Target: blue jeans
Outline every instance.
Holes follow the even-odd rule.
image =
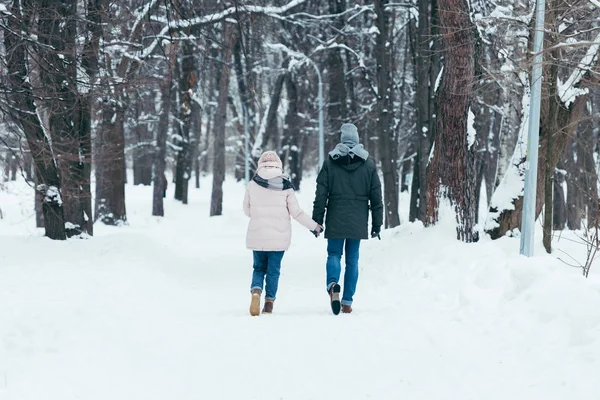
[[[326,267],[327,273],[327,290],[329,291],[332,285],[339,282],[341,271],[341,258],[345,247],[346,254],[345,259],[346,267],[344,277],[343,293],[341,305],[351,305],[353,301],[353,297],[355,293],[358,279],[358,268],[360,241],[359,239],[328,239],[328,245],[327,247],[328,255]]]
[[[262,290],[266,279],[266,288],[265,299],[275,301],[280,273],[281,262],[285,251],[253,251],[254,262],[253,267],[254,268],[252,277],[251,290],[256,289]]]

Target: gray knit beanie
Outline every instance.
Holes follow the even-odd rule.
[[[341,142],[351,148],[359,144],[359,137],[357,127],[353,124],[349,123],[345,123],[340,127],[341,135]]]

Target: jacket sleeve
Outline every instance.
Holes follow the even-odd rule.
[[[290,189],[290,192],[287,197],[287,207],[290,214],[293,218],[308,229],[311,230],[315,230],[317,227],[317,223],[310,218],[301,208],[294,193],[293,189]]]
[[[317,186],[316,190],[315,199],[313,205],[312,219],[318,223],[319,225],[323,225],[326,207],[329,194],[328,181],[328,165],[327,161],[325,161],[318,175],[317,180]]]
[[[246,188],[243,204],[243,209],[244,213],[247,217],[251,217],[250,212],[250,196],[248,188]]]
[[[369,197],[370,205],[372,216],[372,228],[380,228],[383,224],[383,213],[384,209],[382,199],[382,188],[378,173],[376,168],[373,168],[372,175],[370,193]]]

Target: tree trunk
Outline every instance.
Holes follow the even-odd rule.
[[[469,138],[467,125],[475,67],[475,47],[474,26],[469,16],[468,4],[463,0],[439,0],[439,15],[444,47],[445,65],[438,100],[437,123],[433,157],[428,172],[427,224],[435,224],[439,218],[439,203],[444,199],[448,200],[456,213],[457,225],[457,238],[466,242],[472,242],[479,239],[475,230],[476,220],[476,177],[473,138]]]
[[[544,174],[544,210],[543,237],[543,244],[547,253],[552,253],[551,246],[553,222],[553,197],[554,187],[553,183],[555,171],[555,167],[558,161],[552,163],[552,156],[554,152],[554,139],[557,134],[556,130],[557,126],[557,115],[559,99],[557,95],[558,75],[558,67],[559,55],[557,50],[551,51],[551,59],[548,85],[549,107],[549,112],[546,121],[547,126],[544,130],[547,137],[545,164],[543,164]],[[555,42],[553,39],[548,45],[552,46]],[[553,17],[553,11],[551,10],[548,15]]]
[[[32,4],[30,0],[25,0],[20,3],[15,1],[7,18],[9,29],[4,31],[4,41],[6,52],[6,64],[11,86],[13,90],[9,95],[9,99],[13,105],[15,119],[21,125],[34,161],[35,174],[37,183],[36,188],[37,195],[41,203],[45,222],[45,235],[51,239],[58,240],[66,239],[63,204],[61,197],[60,180],[52,148],[39,119],[27,70],[27,49],[16,32],[30,32],[29,18],[23,16],[32,10]]]
[[[375,12],[377,16],[376,24],[379,31],[376,36],[377,83],[378,88],[377,109],[378,114],[377,123],[378,131],[380,136],[379,145],[384,187],[385,221],[385,228],[393,228],[400,224],[398,209],[399,196],[397,158],[397,144],[395,136],[392,130],[392,109],[393,103],[390,82],[390,47],[386,44],[390,41],[389,32],[389,25],[384,10],[387,0],[375,0]]]
[[[568,155],[567,162],[568,179],[567,180],[567,227],[572,230],[581,230],[584,210],[584,194],[582,189],[584,185],[582,183],[584,180],[583,173],[583,153],[580,141],[574,140],[567,150]]]
[[[583,143],[583,158],[582,162],[585,173],[584,178],[584,182],[585,186],[583,191],[586,209],[587,223],[589,229],[598,228],[599,222],[599,210],[598,183],[598,176],[596,168],[596,163],[594,157],[594,150],[595,146],[594,139],[593,114],[587,114],[586,110],[586,119],[582,121],[579,128],[580,132],[578,135],[581,139]]]
[[[85,181],[86,169],[85,163],[90,161],[85,159],[87,148],[83,142],[79,128],[82,122],[79,113],[81,103],[78,98],[76,63],[76,22],[77,0],[41,0],[41,6],[44,12],[39,14],[39,40],[42,45],[39,49],[40,71],[40,79],[44,83],[43,90],[49,115],[49,126],[61,181],[62,200],[64,204],[65,229],[69,237],[83,233],[89,233],[90,216],[86,215],[87,203],[91,198],[89,183]]]
[[[138,123],[134,126],[132,134],[137,143],[134,143],[133,156],[133,185],[139,185],[150,186],[152,183],[153,151],[149,143],[153,140],[150,130],[148,121],[141,120],[143,107],[143,102],[144,98],[138,97],[135,101],[135,115]]]
[[[289,103],[286,117],[285,118],[285,123],[283,147],[280,154],[285,168],[286,166],[293,185],[296,190],[299,190],[302,173],[301,172],[300,151],[300,119],[298,116],[298,96],[296,84],[294,83],[292,74],[288,73],[286,80],[286,92]]]
[[[416,41],[417,53],[415,59],[416,87],[416,99],[417,129],[418,145],[417,156],[419,165],[415,177],[418,178],[418,185],[419,191],[413,195],[418,196],[417,211],[418,218],[422,221],[426,221],[427,209],[426,203],[427,183],[427,168],[431,146],[430,125],[430,95],[430,59],[431,55],[430,44],[432,40],[430,29],[430,0],[418,0],[418,26],[416,32]]]
[[[323,80],[328,83],[328,96],[326,113],[328,126],[325,130],[325,145],[326,149],[332,149],[339,141],[340,129],[341,125],[345,122],[348,116],[346,85],[344,64],[340,48],[332,48],[327,51],[327,73]],[[329,10],[330,15],[338,15],[345,11],[345,1],[335,0],[328,0]],[[344,25],[343,17],[338,17],[333,20],[332,24],[335,29],[342,29]]]
[[[161,113],[156,131],[156,144],[154,166],[153,189],[153,197],[152,216],[164,216],[164,198],[167,185],[167,179],[165,173],[166,168],[167,140],[169,128],[169,118],[171,110],[171,89],[173,85],[173,71],[175,64],[178,47],[176,44],[170,43],[167,50],[167,63],[165,75],[160,85]]]
[[[557,125],[556,134],[554,137],[554,148],[552,154],[550,165],[554,167],[557,165],[560,155],[564,149],[569,137],[571,137],[576,129],[588,99],[588,95],[581,95],[566,109],[563,104],[559,104],[557,115]],[[514,208],[510,210],[503,210],[496,219],[496,226],[486,232],[490,235],[493,240],[503,236],[507,232],[521,227],[523,200],[522,194],[513,201]],[[540,168],[537,175],[536,206],[536,219],[541,212],[544,200],[544,170]],[[539,150],[538,165],[544,166],[547,155],[547,134],[542,131],[546,125],[543,122],[540,127],[540,145]],[[572,210],[570,206],[571,202],[566,200],[569,205],[568,214],[570,215]],[[567,199],[571,195],[571,187],[568,188]],[[542,106],[542,111],[545,107],[543,101]],[[571,178],[566,182],[570,183]]]
[[[565,183],[564,164],[563,161],[559,162],[557,170],[555,172],[555,176],[553,184],[553,230],[561,230],[565,229],[567,215],[565,194],[563,184]]]
[[[214,120],[214,144],[213,175],[213,183],[211,201],[210,216],[215,216],[222,215],[223,193],[223,183],[225,179],[225,132],[227,117],[227,112],[230,72],[230,63],[232,52],[232,45],[235,39],[235,34],[233,29],[228,22],[223,22],[223,36],[222,62],[219,80],[219,90],[216,114]]]
[[[250,138],[249,139],[250,143],[253,143],[254,121],[254,102],[251,98],[251,93],[248,81],[252,71],[244,71],[244,65],[250,65],[242,62],[243,38],[240,25],[238,23],[238,33],[233,50],[235,71],[238,85],[238,91],[242,108],[242,120],[243,128],[240,135],[239,141],[240,145],[237,152],[235,162],[235,178],[239,181],[245,178],[245,162],[246,156],[250,157],[250,155],[246,155],[245,142],[245,133],[244,129],[248,130]],[[249,171],[251,176],[253,171]]]
[[[34,179],[33,174],[34,174],[33,169],[33,159],[31,153],[29,149],[27,149],[24,153],[24,161],[25,179],[29,182],[33,182]]]
[[[124,101],[119,101],[117,105],[115,100],[106,102],[113,105],[104,108],[103,115],[102,130],[97,135],[98,156],[96,162],[96,193],[95,220],[99,220],[105,224],[118,226],[126,223],[125,192],[124,149],[124,134],[125,112],[123,108]]]
[[[256,139],[253,150],[253,158],[257,161],[264,148],[268,145],[269,141],[274,141],[274,139],[277,134],[277,113],[281,99],[281,95],[283,87],[287,74],[288,73],[283,73],[278,75],[274,85],[270,100],[266,118]]]
[[[192,43],[185,41],[182,43],[183,53],[179,83],[179,98],[180,102],[178,131],[180,139],[178,144],[180,148],[177,155],[176,178],[175,198],[182,201],[183,204],[188,204],[189,181],[191,177],[192,169],[192,154],[190,132],[193,112],[197,110],[192,99],[192,95],[196,89],[197,81]]]
[[[17,177],[17,172],[19,169],[20,159],[17,155],[13,155],[10,159],[10,180],[12,181],[16,181]]]
[[[3,175],[3,180],[4,182],[8,182],[10,177],[10,171],[12,155],[9,150],[7,151],[4,159],[4,163],[3,168],[4,166]]]

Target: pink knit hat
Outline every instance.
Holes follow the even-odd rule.
[[[282,162],[276,152],[272,151],[265,151],[260,157],[258,161],[258,168],[266,168],[273,167],[277,168],[282,169]]]

